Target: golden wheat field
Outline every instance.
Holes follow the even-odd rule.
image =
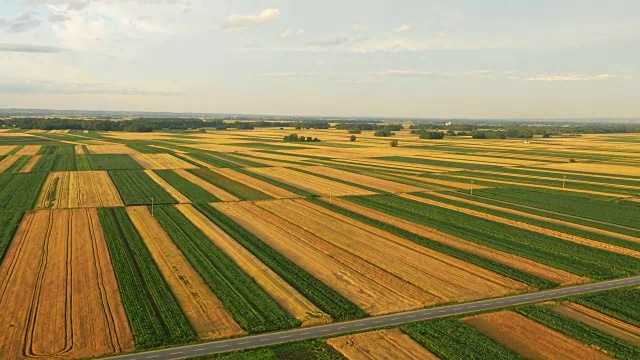
[[[512,306],[507,298],[640,275],[640,150],[640,137],[632,134],[609,134],[523,139],[473,139],[470,135],[446,136],[439,140],[421,139],[408,122],[388,137],[376,136],[374,130],[361,130],[352,141],[350,132],[335,122],[329,130],[282,126],[239,130],[227,119],[228,129],[157,130],[138,133],[121,131],[9,129],[0,133],[0,330],[0,358],[88,358],[129,353],[134,357],[151,358],[155,348],[168,357],[206,355],[191,352],[205,342],[229,340],[240,349],[266,337],[294,338],[304,332],[305,340],[235,353],[238,359],[326,356],[330,359],[437,359],[522,357],[527,358],[629,358],[640,345],[639,319],[633,314],[640,300],[638,289],[619,289],[544,302]],[[443,313],[430,320],[413,321],[421,309],[465,306],[465,313]],[[474,313],[476,300],[505,304],[491,313]],[[380,329],[388,320],[411,314],[410,321]],[[291,134],[320,139],[316,141],[284,141]],[[568,329],[595,329],[596,338]]]

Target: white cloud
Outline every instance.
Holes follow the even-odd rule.
[[[348,42],[349,41],[349,37],[345,36],[338,36],[336,37],[326,38],[309,43],[310,46],[317,47],[328,47],[340,45]]]
[[[228,17],[223,24],[223,28],[244,27],[252,27],[275,21],[279,18],[281,12],[277,9],[264,9],[261,13],[257,14],[239,15],[235,14]]]
[[[57,53],[62,52],[65,50],[58,47],[37,45],[29,44],[14,44],[0,43],[0,52],[35,53]]]
[[[369,30],[367,26],[358,25],[354,25],[352,29],[354,34],[359,34],[367,32]]]
[[[280,38],[284,40],[290,40],[295,39],[299,37],[304,33],[303,29],[297,28],[299,29],[293,29],[291,28],[284,31],[280,34]]]
[[[276,72],[274,73],[268,73],[250,74],[253,76],[257,77],[280,78],[289,78],[310,77],[323,76],[327,74],[319,72]]]
[[[620,76],[611,74],[596,74],[592,75],[578,74],[566,74],[562,75],[545,75],[523,76],[514,76],[510,78],[514,80],[531,81],[553,82],[590,81],[596,81],[609,80],[617,78],[620,78]],[[629,75],[621,77],[625,79],[630,79]]]
[[[28,31],[37,27],[42,23],[39,19],[35,17],[35,13],[27,12],[15,18],[11,19],[4,18],[0,18],[0,28],[6,28],[6,33],[20,33]]]
[[[396,34],[398,34],[406,32],[412,29],[412,28],[410,25],[404,24],[402,25],[401,25],[392,31]]]
[[[597,74],[572,74],[538,75],[522,74],[521,72],[513,71],[489,70],[476,70],[457,72],[423,71],[417,70],[391,69],[370,74],[376,77],[420,78],[428,78],[432,79],[445,78],[476,78],[503,79],[523,81],[541,81],[545,82],[568,81],[597,81],[608,80],[617,78],[630,79],[631,75]]]

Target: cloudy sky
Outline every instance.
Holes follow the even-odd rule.
[[[632,0],[322,0],[0,0],[0,107],[75,109],[325,115],[382,115],[387,116],[513,118],[640,117],[640,1]]]

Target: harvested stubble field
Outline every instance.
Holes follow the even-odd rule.
[[[245,334],[244,332],[227,311],[224,306],[202,279],[145,206],[127,207],[127,213],[158,267],[164,278],[167,282],[190,323],[199,338],[208,339],[223,338]]]
[[[472,140],[462,136],[435,141],[419,139],[404,129],[391,138],[381,138],[366,130],[352,143],[346,130],[297,130],[290,128],[183,133],[158,131],[150,134],[81,132],[36,134],[4,133],[0,141],[0,255],[0,307],[16,310],[0,314],[0,328],[18,324],[0,335],[0,353],[44,358],[87,357],[175,344],[341,321],[455,302],[462,302],[640,273],[640,225],[637,206],[629,205],[640,187],[635,168],[640,162],[637,144],[614,135],[540,139],[524,145],[521,140]],[[550,306],[530,306],[495,315],[408,324],[399,330],[387,330],[332,339],[323,339],[246,352],[246,357],[322,354],[323,358],[421,358],[515,358],[550,354],[526,342],[525,335],[537,336],[560,350],[556,355],[637,357],[640,290],[613,295],[593,294]],[[282,136],[296,132],[321,138],[321,143],[283,143]],[[392,138],[401,141],[398,148],[388,146]],[[567,189],[562,190],[561,176],[567,176]]]
[[[369,195],[374,193],[372,192],[338,182],[325,179],[286,168],[269,167],[271,168],[251,168],[250,171],[266,176],[317,195],[325,196],[334,195],[332,196],[355,195]]]
[[[551,305],[554,311],[564,316],[600,330],[615,337],[626,341],[640,347],[640,327],[630,324],[587,307],[576,303],[567,302],[558,304]]]
[[[463,321],[479,330],[499,343],[526,358],[571,359],[612,359],[605,353],[564,335],[524,316],[511,311],[499,311],[465,318]]]
[[[379,359],[420,360],[435,360],[439,359],[405,334],[396,329],[389,329],[351,335],[328,339],[327,343],[337,350],[349,360],[371,359],[372,360]]]
[[[175,207],[199,229],[221,250],[274,299],[292,316],[301,322],[303,326],[311,326],[330,322],[331,318],[303,296],[251,253],[213,223],[204,215],[190,205],[178,205]]]
[[[330,201],[340,207],[360,214],[367,217],[390,224],[416,234],[439,242],[463,251],[488,259],[492,260],[512,268],[531,274],[558,284],[566,285],[584,282],[588,280],[587,278],[578,276],[565,271],[548,266],[516,255],[503,252],[462,239],[443,232],[435,228],[411,222],[401,218],[393,216],[337,198]]]
[[[376,283],[383,284],[398,295],[406,299],[404,305],[398,303],[393,307],[396,311],[439,303],[502,295],[514,291],[523,291],[526,287],[512,280],[478,267],[422,247],[412,242],[350,219],[305,201],[284,200],[247,204],[242,203],[233,209],[230,204],[215,205],[219,210],[231,209],[240,211],[258,207],[260,219],[267,219],[278,226],[280,233],[305,246],[312,247],[318,255],[333,258]],[[371,314],[380,313],[382,304],[367,304],[366,297],[357,296],[349,298]],[[432,273],[435,268],[439,269],[437,274]],[[370,264],[375,264],[377,268],[372,268]],[[326,224],[332,224],[329,228]]]
[[[28,213],[24,218],[0,268],[0,307],[6,310],[0,318],[3,331],[0,336],[0,352],[8,357],[73,358],[90,357],[133,350],[133,342],[113,272],[109,255],[95,209],[40,211]]]
[[[50,173],[40,195],[38,208],[47,209],[75,208],[86,207],[104,207],[123,206],[123,203],[118,192],[106,171],[83,171],[81,172],[54,172]]]
[[[242,173],[236,171],[232,169],[224,168],[210,169],[213,171],[239,183],[255,189],[262,193],[277,199],[301,197],[299,195],[271,184]],[[253,200],[260,200],[254,198]]]

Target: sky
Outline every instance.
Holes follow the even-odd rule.
[[[462,118],[640,118],[640,0],[323,0],[1,0],[0,5],[0,108],[28,108],[347,116],[376,116]]]

